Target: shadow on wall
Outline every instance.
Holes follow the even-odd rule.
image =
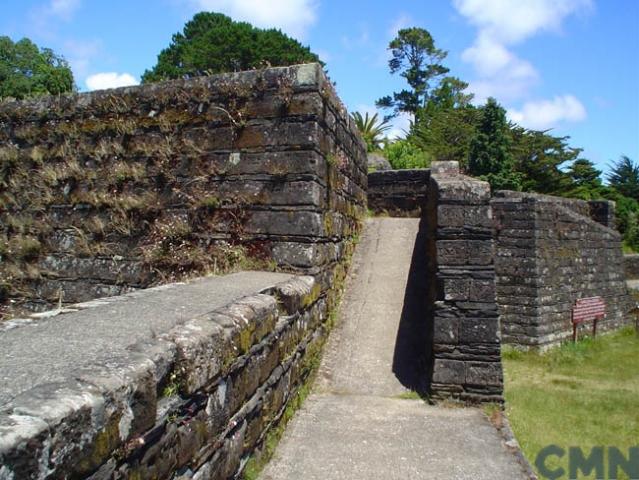
[[[429,300],[429,281],[427,255],[427,219],[422,216],[414,246],[404,299],[403,307],[395,345],[393,364],[393,372],[402,385],[409,389],[422,393],[427,393],[432,375],[432,358],[433,330],[432,311]]]

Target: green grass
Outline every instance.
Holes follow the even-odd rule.
[[[629,447],[637,445],[639,440],[639,338],[632,327],[618,332],[563,345],[545,353],[516,351],[512,349],[504,349],[503,358],[505,381],[506,412],[514,432],[527,458],[533,466],[538,452],[544,447],[553,444],[567,450],[570,446],[580,447],[587,456],[593,446],[616,446],[627,456]],[[552,469],[559,467],[568,468],[568,454],[560,460],[556,457],[550,457],[546,463]],[[622,474],[618,478],[628,478]]]

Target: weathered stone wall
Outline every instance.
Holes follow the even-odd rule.
[[[411,169],[409,170],[389,170],[372,172],[368,174],[368,208],[376,214],[387,214],[391,216],[408,217],[419,217],[426,204],[430,173],[429,169]]]
[[[131,345],[125,352],[105,363],[78,366],[76,371],[66,372],[69,381],[41,384],[25,392],[0,408],[0,477],[4,480],[59,478],[117,479],[122,478],[149,479],[188,478],[201,479],[231,479],[244,467],[248,457],[262,443],[269,428],[277,424],[285,409],[315,365],[326,334],[327,298],[313,277],[295,277],[266,291],[237,300],[226,306],[188,320],[169,331]],[[137,302],[170,289],[186,290],[188,286],[170,285],[111,299],[91,302],[85,308],[97,310],[107,318],[111,310],[134,316]],[[66,314],[78,319],[87,311]]]
[[[620,233],[601,224],[614,224],[611,205],[596,209],[598,222],[590,218],[593,208],[585,201],[513,192],[496,192],[492,204],[497,230],[497,247],[495,261],[497,280],[497,301],[500,307],[503,342],[532,347],[538,347],[557,343],[570,337],[572,332],[571,309],[577,299],[600,295],[606,301],[607,315],[605,321],[599,323],[603,331],[625,323],[629,299],[626,289]]]
[[[75,95],[0,104],[0,310],[44,310],[61,301],[66,304],[121,293],[190,276],[254,267],[269,267],[318,275],[324,288],[329,285],[366,208],[366,150],[355,127],[318,64],[237,73]]]
[[[453,397],[468,401],[502,401],[503,379],[500,352],[500,332],[498,311],[495,296],[494,244],[493,239],[494,230],[490,204],[490,187],[488,183],[460,175],[457,162],[435,162],[432,167],[427,209],[429,273],[431,285],[431,300],[434,304],[433,319],[433,347],[431,392],[435,398]]]
[[[639,254],[625,254],[624,257],[624,269],[627,280],[639,280]]]

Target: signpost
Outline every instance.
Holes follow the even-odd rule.
[[[575,342],[577,338],[577,331],[578,325],[587,321],[593,320],[593,337],[596,336],[597,321],[605,317],[605,303],[601,297],[597,296],[577,300],[572,310],[573,338],[573,342]]]

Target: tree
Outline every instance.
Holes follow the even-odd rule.
[[[318,56],[295,40],[276,29],[259,29],[245,22],[236,22],[224,15],[217,13],[202,12],[197,14],[185,26],[182,33],[174,34],[170,46],[159,53],[157,64],[150,70],[145,71],[142,77],[142,83],[153,82],[173,78],[191,77],[217,73],[254,69],[264,65],[282,66],[320,61]]]
[[[390,42],[389,47],[392,53],[392,57],[389,61],[390,72],[395,75],[398,71],[408,84],[411,90],[406,89],[381,98],[375,103],[379,108],[392,109],[391,117],[403,112],[415,115],[419,109],[425,106],[434,83],[441,77],[450,71],[440,63],[447,55],[446,51],[436,48],[433,38],[427,30],[420,28],[414,27],[400,30],[397,37]]]
[[[527,191],[564,196],[573,186],[573,181],[568,173],[564,172],[561,168],[570,164],[578,158],[583,149],[570,147],[568,143],[569,137],[557,137],[549,135],[546,131],[527,130],[517,125],[511,125],[512,152],[515,159],[515,170],[521,174],[522,178],[521,186],[523,191]]]
[[[485,106],[481,107],[480,117],[476,132],[470,144],[469,159],[469,173],[489,181],[494,189],[501,189],[520,190],[522,178],[520,174],[514,171],[514,158],[511,152],[511,141],[509,127],[506,119],[505,110],[498,104],[494,98],[489,98]]]
[[[614,163],[608,176],[609,183],[623,195],[639,201],[639,164],[635,164],[630,158],[624,155],[618,161]]]
[[[18,99],[23,99],[30,96],[48,94],[58,94],[74,91],[74,79],[68,63],[61,57],[55,54],[51,49],[45,48],[40,49],[31,40],[24,38],[14,43],[9,37],[0,36],[0,98],[11,97]]]
[[[458,161],[462,169],[466,170],[468,166],[468,158],[471,141],[474,136],[480,110],[470,105],[462,107],[433,109],[426,115],[427,119],[415,124],[411,130],[409,140],[419,147],[431,154],[433,158],[439,161]]]
[[[463,169],[467,168],[468,153],[471,139],[474,135],[478,118],[477,109],[470,103],[474,95],[463,93],[469,84],[454,77],[445,77],[431,93],[425,106],[417,111],[414,123],[411,128],[409,139],[418,146],[431,154],[433,158],[441,161],[450,160],[458,161]]]
[[[360,112],[354,112],[352,115],[354,121],[363,138],[366,143],[368,152],[372,152],[380,148],[382,141],[382,135],[391,127],[386,120],[379,121],[377,112],[371,118],[367,112],[363,118]]]
[[[579,198],[585,200],[595,200],[603,198],[603,187],[600,176],[602,171],[596,169],[593,163],[589,160],[583,158],[579,158],[573,162],[567,170],[566,175],[571,180],[571,186],[566,189],[562,192],[557,192],[562,196],[573,198]]]

